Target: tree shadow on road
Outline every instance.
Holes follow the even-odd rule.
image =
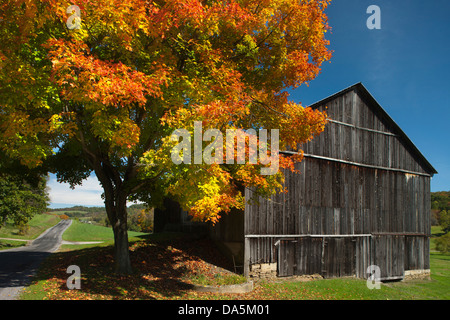
[[[4,251],[0,251],[0,288],[17,287],[22,287],[27,285],[30,283],[31,279],[36,272],[40,264],[45,258],[49,256],[49,252],[38,252],[23,250],[6,250]]]

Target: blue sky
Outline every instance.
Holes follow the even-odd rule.
[[[334,54],[330,62],[323,65],[321,74],[307,86],[302,86],[291,93],[291,100],[308,105],[359,82],[363,84],[391,117],[402,129],[438,172],[431,180],[431,191],[450,191],[450,30],[450,1],[446,0],[369,0],[333,0],[326,12],[333,32],[327,36]],[[377,5],[381,12],[381,29],[368,29],[366,23],[371,14],[365,13],[370,5]]]
[[[291,99],[304,105],[308,105],[361,81],[380,104],[408,136],[439,173],[431,180],[431,191],[450,191],[450,40],[450,0],[369,0],[333,0],[327,11],[332,32],[327,37],[331,42],[330,47],[334,52],[331,62],[323,65],[321,74],[307,86],[302,86],[291,93]],[[57,183],[52,175],[49,184],[52,207],[60,207],[77,204],[104,206],[101,197],[101,189],[96,178],[92,177],[81,186],[71,190],[65,185]],[[370,5],[377,5],[381,11],[381,29],[367,29],[366,21],[372,15],[365,13]]]

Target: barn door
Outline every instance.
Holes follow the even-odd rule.
[[[404,251],[405,241],[404,236],[390,235],[378,235],[374,237],[374,264],[380,268],[381,280],[388,280],[403,279],[404,275],[405,255],[405,249]]]
[[[322,275],[324,278],[328,278],[348,276],[353,276],[356,272],[356,241],[352,238],[349,237],[345,238],[324,238],[323,258],[322,271]]]
[[[293,276],[295,274],[296,266],[296,245],[297,241],[293,240],[279,240],[278,247],[278,264],[277,268],[279,277],[289,276]]]

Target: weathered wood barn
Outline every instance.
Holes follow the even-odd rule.
[[[429,272],[430,206],[430,179],[436,171],[399,127],[377,102],[363,85],[359,83],[314,104],[312,108],[326,111],[330,120],[323,133],[302,147],[305,153],[304,160],[296,166],[300,173],[287,172],[285,182],[289,192],[275,195],[270,200],[260,199],[258,204],[247,204],[244,212],[235,212],[223,217],[215,227],[210,229],[212,237],[224,245],[243,268],[245,276],[285,276],[319,274],[326,278],[348,276],[368,278],[367,269],[370,265],[378,265],[382,279],[402,279],[410,271]],[[251,198],[252,190],[246,190],[246,198]]]

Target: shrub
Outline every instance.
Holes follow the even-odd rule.
[[[436,249],[442,253],[449,253],[450,251],[450,233],[448,233],[444,235],[435,240],[436,248]]]
[[[438,220],[439,224],[442,228],[444,232],[449,232],[450,230],[450,211],[443,210],[439,213],[439,217]]]
[[[18,229],[18,234],[21,235],[26,235],[30,228],[27,222],[25,221],[20,221],[20,222],[15,224],[15,225]]]

